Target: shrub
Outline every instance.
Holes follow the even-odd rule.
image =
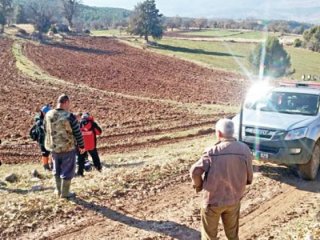
[[[303,43],[304,42],[300,39],[295,39],[293,45],[293,46],[297,48],[302,47]]]
[[[290,74],[291,61],[290,56],[285,50],[282,44],[280,44],[278,37],[270,37],[263,43],[259,44],[249,58],[249,61],[256,71],[260,71],[261,65],[263,68],[263,72],[265,76],[278,77],[284,76]]]

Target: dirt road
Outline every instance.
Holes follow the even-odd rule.
[[[91,204],[78,199],[75,203],[86,207],[93,214],[83,219],[76,224],[61,227],[57,226],[56,230],[51,230],[44,235],[41,230],[30,235],[23,236],[23,238],[30,237],[60,239],[139,239],[175,239],[188,240],[199,239],[200,212],[199,207],[201,197],[192,192],[187,173],[177,179],[174,184],[166,188],[158,189],[156,194],[144,196],[140,199],[124,198],[114,202]],[[320,175],[316,182],[307,182],[298,179],[293,170],[269,164],[263,166],[258,163],[255,167],[255,180],[252,186],[248,187],[248,191],[242,202],[240,239],[302,239],[300,229],[305,236],[306,227],[315,232],[319,223],[320,208],[319,204],[320,196]],[[220,227],[220,237],[225,239],[221,225]],[[302,229],[297,226],[302,221]],[[314,235],[315,239],[320,236]]]

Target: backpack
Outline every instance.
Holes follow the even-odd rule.
[[[30,138],[34,141],[38,141],[38,140],[40,136],[40,134],[39,129],[37,124],[34,124],[30,130],[29,132]]]

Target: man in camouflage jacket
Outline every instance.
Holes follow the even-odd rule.
[[[73,114],[69,112],[70,102],[68,95],[61,95],[58,99],[57,108],[50,111],[46,114],[44,124],[46,133],[45,138],[45,148],[52,152],[53,164],[53,172],[55,176],[56,184],[56,192],[59,197],[66,198],[72,197],[75,195],[69,192],[72,178],[75,176],[76,153],[76,146],[78,146],[80,152],[84,154],[84,144],[82,135],[76,118]]]

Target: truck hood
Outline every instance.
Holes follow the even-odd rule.
[[[318,116],[311,116],[299,115],[287,114],[272,112],[267,112],[251,110],[245,109],[243,115],[243,126],[253,126],[262,128],[273,129],[283,130],[287,131],[307,126],[318,118]],[[233,121],[234,121],[236,129],[237,130],[239,126],[239,114],[234,117]]]

